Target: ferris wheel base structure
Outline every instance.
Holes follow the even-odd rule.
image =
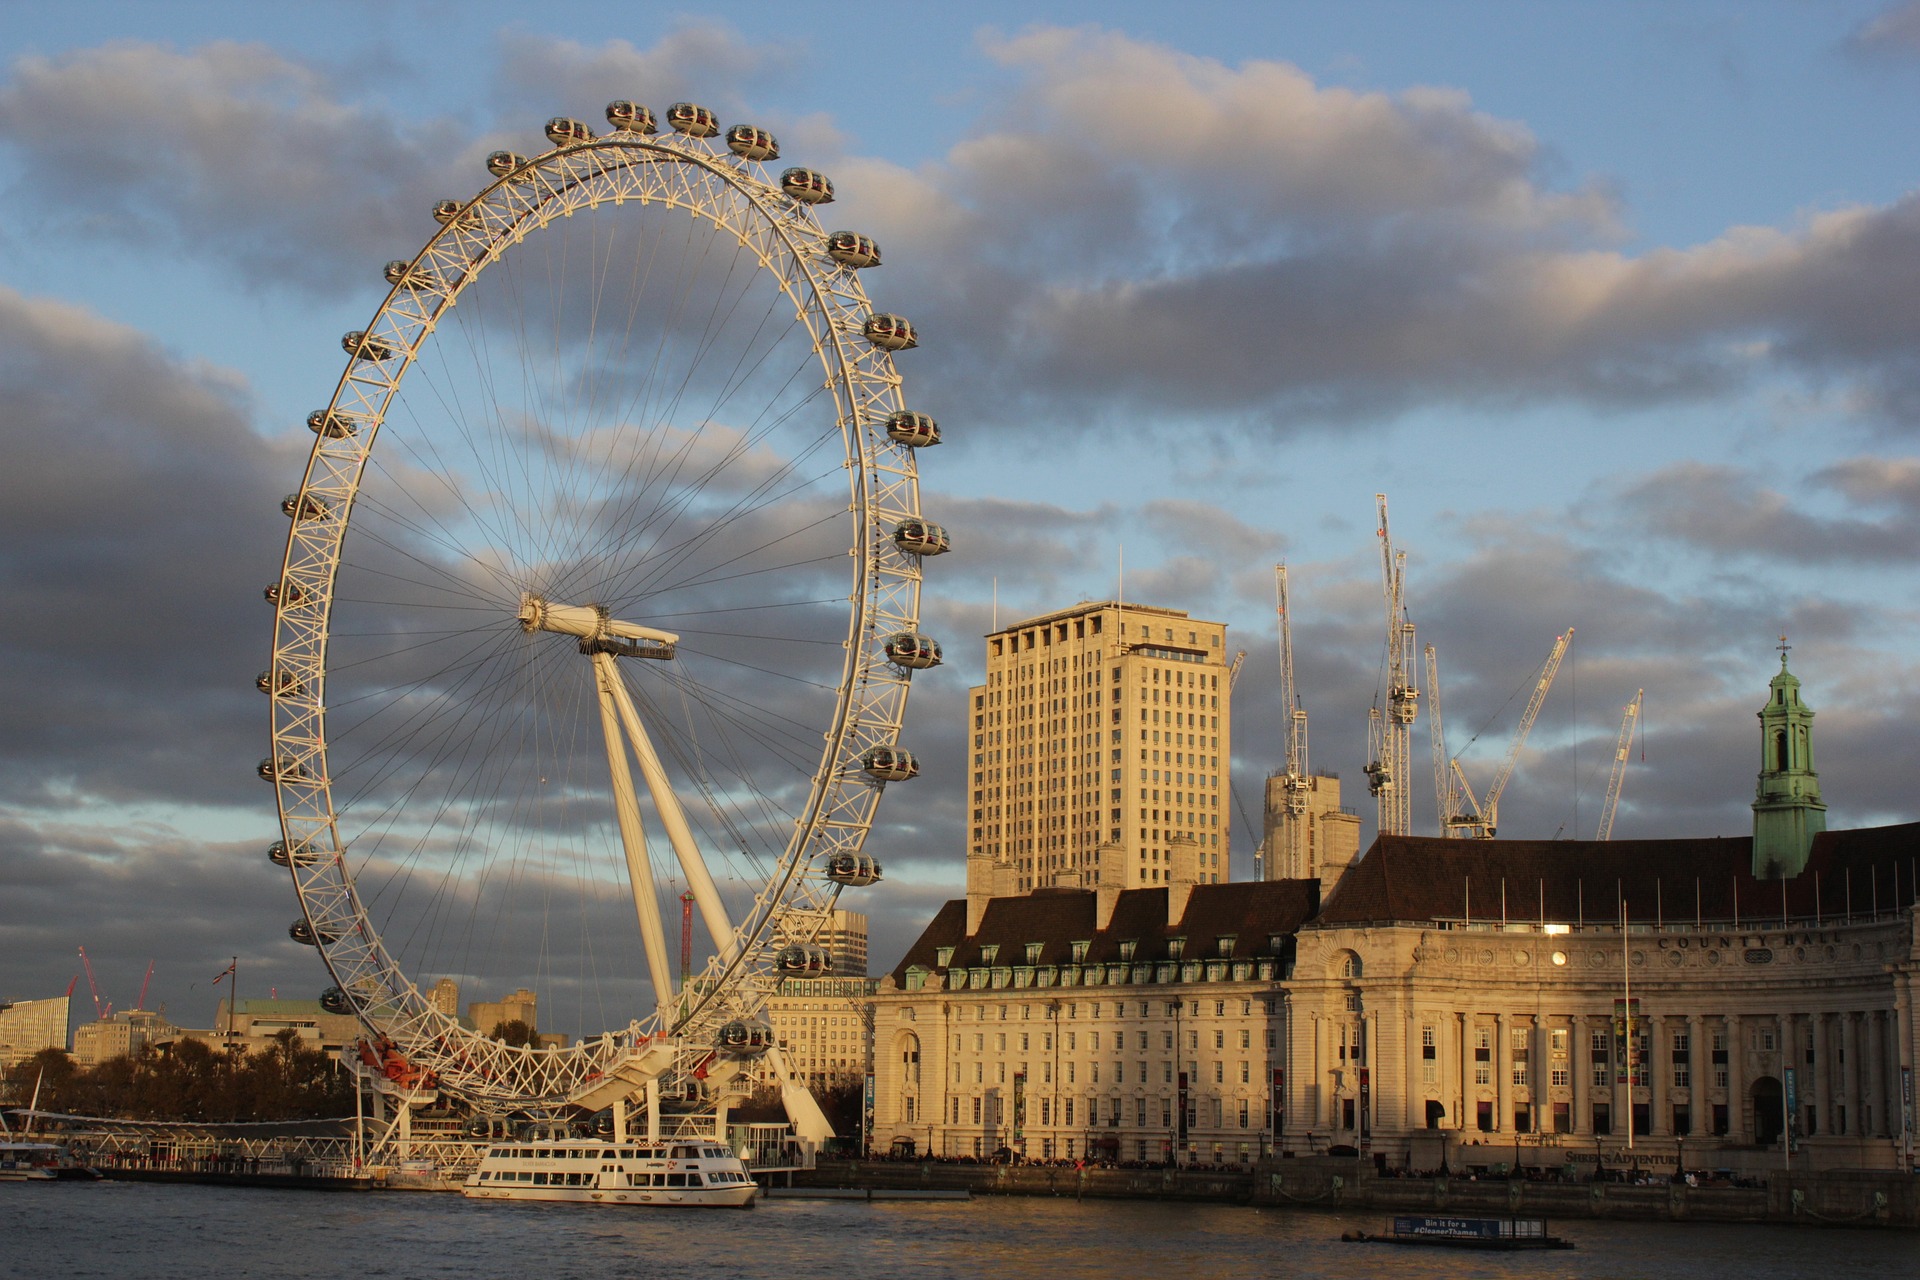
[[[899,738],[912,676],[941,664],[940,645],[917,630],[922,564],[951,543],[920,511],[916,452],[941,443],[938,423],[906,403],[893,357],[918,343],[912,324],[869,303],[858,273],[881,265],[879,245],[815,221],[833,185],[811,169],[766,173],[779,148],[769,133],[678,102],[663,117],[623,100],[607,107],[608,133],[562,117],[546,124],[551,151],[488,156],[489,185],[472,199],[434,205],[439,230],[416,256],[386,264],[389,292],[370,325],[341,339],[348,361],[330,403],[306,419],[315,441],[300,488],[280,505],[291,524],[280,577],[265,591],[276,621],[272,664],[256,683],[272,704],[272,752],[257,771],[276,791],[281,837],[269,851],[301,901],[290,936],[315,949],[334,980],[322,1006],[358,1017],[367,1036],[341,1055],[361,1084],[408,1114],[425,1099],[458,1100],[485,1122],[610,1114],[616,1128],[725,1138],[727,1112],[758,1083],[777,1084],[797,1136],[817,1144],[833,1134],[817,1103],[790,1071],[762,1008],[780,980],[832,972],[819,939],[842,890],[876,883],[881,867],[862,850],[882,792],[920,772]],[[639,939],[580,942],[581,965],[630,998],[644,976],[651,1006],[565,1048],[504,1044],[426,997],[414,974],[511,975],[518,956],[552,975],[553,902],[572,891],[593,930],[618,913]],[[671,970],[660,898],[684,885],[713,945],[702,971]],[[743,890],[729,904],[707,859],[728,859]],[[527,939],[486,934],[519,922],[537,915]]]

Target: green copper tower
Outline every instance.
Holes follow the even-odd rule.
[[[1769,702],[1757,713],[1761,724],[1762,760],[1754,808],[1752,871],[1758,879],[1794,878],[1804,870],[1814,836],[1826,828],[1826,813],[1813,760],[1811,725],[1815,713],[1801,701],[1799,680],[1787,669],[1787,643],[1781,638],[1781,669],[1770,683]]]

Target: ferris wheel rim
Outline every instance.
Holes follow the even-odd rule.
[[[839,884],[810,878],[824,853],[860,848],[871,825],[878,787],[850,776],[857,751],[897,743],[908,681],[880,660],[873,632],[881,619],[910,633],[918,625],[918,557],[892,559],[879,531],[885,518],[919,518],[917,475],[911,452],[894,445],[879,428],[877,410],[904,408],[888,350],[860,350],[845,317],[873,311],[853,270],[838,271],[820,248],[827,239],[804,205],[781,194],[753,165],[682,135],[662,138],[619,132],[583,144],[556,146],[491,184],[442,226],[408,265],[408,273],[443,262],[445,246],[476,248],[470,216],[494,198],[505,216],[484,238],[465,273],[439,281],[431,308],[421,308],[419,286],[396,282],[361,338],[388,346],[399,367],[365,376],[366,357],[352,350],[322,419],[357,422],[350,448],[319,427],[294,505],[274,610],[271,776],[295,889],[322,958],[370,1035],[387,1038],[468,1093],[496,1101],[554,1101],[565,1097],[623,1046],[610,1037],[563,1052],[509,1048],[483,1040],[435,1010],[387,948],[358,891],[342,842],[329,772],[325,689],[335,581],[359,483],[401,382],[444,312],[508,248],[572,212],[641,197],[603,180],[651,169],[679,177],[682,165],[734,196],[732,208],[695,207],[692,182],[674,199],[653,188],[655,202],[686,209],[749,246],[742,218],[778,232],[786,276],[763,251],[759,260],[802,317],[823,322],[813,337],[843,438],[851,488],[854,575],[841,680],[805,811],[745,920],[730,963],[713,962],[700,999],[670,1030],[697,1030],[738,1009],[726,996],[764,976],[772,944],[788,940],[787,917],[802,913],[814,922],[837,899]],[[510,1076],[516,1087],[495,1088],[469,1078],[477,1073]],[[283,678],[308,691],[304,698],[280,696]],[[878,477],[891,473],[885,503],[875,503]],[[478,1055],[488,1058],[492,1071],[459,1069]],[[516,201],[531,185],[540,198]],[[835,839],[821,838],[830,819]]]

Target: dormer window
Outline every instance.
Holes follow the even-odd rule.
[[[1070,943],[1071,962],[1078,964],[1085,961],[1088,948],[1090,944],[1089,941],[1075,941]]]
[[[986,965],[992,965],[996,962],[999,950],[998,944],[989,944],[981,948],[981,964]]]
[[[955,948],[951,946],[938,947],[936,953],[936,963],[939,968],[946,968],[950,966]]]
[[[1132,962],[1137,949],[1137,940],[1122,940],[1119,945],[1119,954],[1121,962]]]
[[[1029,942],[1025,949],[1026,961],[1027,965],[1038,965],[1044,950],[1044,943],[1038,942]]]
[[[1173,960],[1179,960],[1182,956],[1185,941],[1185,937],[1173,937],[1168,939],[1168,959]]]
[[[1237,942],[1237,934],[1220,935],[1217,941],[1217,955],[1223,959],[1231,958]]]

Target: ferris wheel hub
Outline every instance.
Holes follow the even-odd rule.
[[[623,640],[653,642],[660,645],[674,646],[679,638],[677,634],[614,619],[605,607],[594,605],[559,605],[535,595],[523,595],[517,618],[523,630],[529,633],[541,631],[574,636],[587,643]]]

